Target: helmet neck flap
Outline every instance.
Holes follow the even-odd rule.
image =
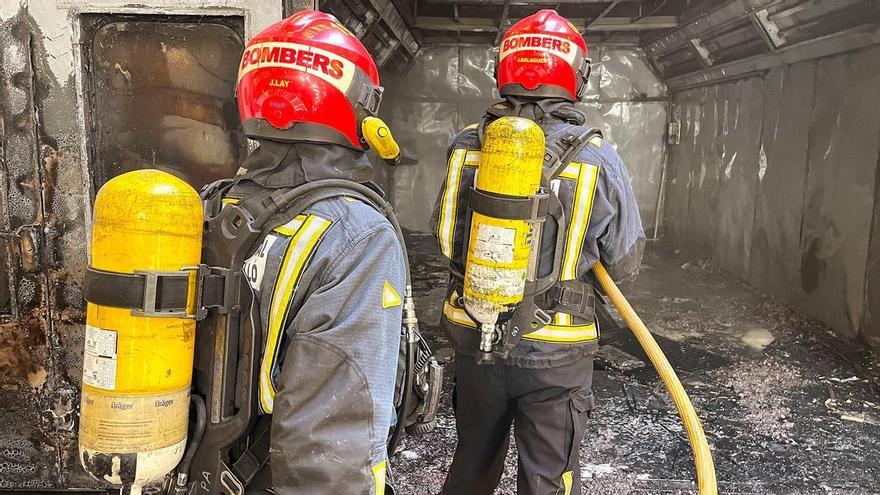
[[[335,144],[300,142],[296,143],[282,142],[265,139],[258,139],[258,146],[243,162],[244,175],[243,179],[267,188],[295,187],[304,183],[322,179],[344,179],[362,183],[372,180],[374,173],[373,166],[364,152],[357,151],[349,147]]]

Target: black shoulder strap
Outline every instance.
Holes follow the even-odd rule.
[[[551,141],[547,142],[545,151],[544,162],[544,170],[548,172],[546,178],[548,182],[559,176],[567,166],[589,143],[592,138],[596,136],[602,137],[601,131],[595,128],[578,126],[571,126],[559,137]]]
[[[222,190],[226,189],[234,184],[236,180],[232,178],[225,178],[227,179],[222,179],[209,183],[202,187],[200,192],[200,196],[203,200],[214,195]]]
[[[333,180],[332,185],[323,185],[323,181],[315,181],[297,187],[277,189],[270,192],[262,192],[243,198],[235,205],[230,205],[231,208],[237,208],[246,211],[252,219],[249,223],[253,230],[265,230],[274,216],[279,213],[286,212],[285,216],[294,217],[302,213],[317,202],[334,197],[343,196],[353,197],[366,203],[382,213],[386,213],[385,208],[377,204],[356,189],[361,184],[345,180]]]
[[[202,200],[205,218],[209,218],[217,215],[222,207],[222,199],[225,194],[237,181],[236,179],[221,179],[204,186],[199,193]]]

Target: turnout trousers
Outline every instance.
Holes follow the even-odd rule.
[[[545,369],[529,369],[500,364],[478,366],[473,358],[459,354],[455,363],[456,380],[454,402],[458,440],[453,462],[443,488],[443,495],[492,495],[502,475],[512,426],[518,454],[517,495],[581,495],[579,453],[589,412],[594,404],[591,388],[594,358],[586,357],[570,365]]]

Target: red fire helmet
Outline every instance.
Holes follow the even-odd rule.
[[[496,80],[501,95],[548,97],[559,97],[574,101],[579,100],[585,90],[590,71],[590,60],[585,40],[580,33],[569,21],[552,10],[544,9],[515,23],[505,34],[499,47]]]
[[[359,134],[360,123],[364,117],[375,114],[380,104],[382,92],[375,62],[360,41],[332,15],[316,11],[301,11],[264,29],[247,43],[239,68],[237,84],[237,102],[245,133],[252,138],[263,138],[288,142],[302,141],[340,144],[360,150],[367,149]]]

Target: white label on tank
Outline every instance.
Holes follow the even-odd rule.
[[[254,291],[259,291],[265,270],[266,261],[269,253],[277,238],[274,234],[268,234],[253,255],[244,262],[242,270],[248,282]]]
[[[110,390],[115,390],[117,355],[117,332],[113,330],[107,330],[87,325],[85,338],[83,372],[83,382],[94,387]]]
[[[478,225],[477,238],[475,243],[474,256],[483,261],[489,261],[501,263],[511,263],[514,258],[514,251],[516,230],[484,224]]]

